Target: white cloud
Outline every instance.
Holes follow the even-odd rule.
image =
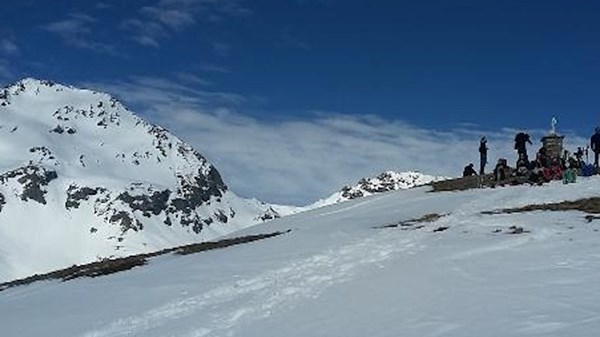
[[[121,26],[133,34],[133,39],[142,45],[155,47],[159,47],[161,40],[168,37],[174,32],[180,32],[200,22],[219,22],[225,17],[237,17],[251,14],[250,10],[243,6],[239,0],[160,0],[149,6],[145,6],[140,9],[137,17],[128,19],[123,22]]]
[[[191,85],[209,86],[213,84],[210,81],[203,78],[192,73],[186,72],[179,72],[175,74],[178,79]]]
[[[19,54],[19,49],[18,47],[13,40],[10,39],[5,37],[0,39],[0,54],[9,55],[15,55]]]
[[[93,41],[91,26],[97,23],[96,19],[86,14],[78,13],[70,13],[66,19],[50,23],[41,27],[45,30],[56,35],[66,44],[78,48],[87,49],[96,52],[111,54],[116,54],[114,46],[99,42]]]
[[[168,34],[164,27],[159,23],[152,21],[144,21],[137,19],[130,19],[125,21],[121,25],[121,27],[126,30],[132,31],[134,32],[133,39],[140,44],[144,46],[153,47],[157,48],[160,46],[159,41],[162,38],[168,36]]]
[[[191,13],[182,9],[172,8],[144,7],[140,11],[142,14],[166,26],[175,30],[180,30],[184,28],[189,25],[194,24],[196,21]]]
[[[113,93],[124,92],[128,94],[121,99],[142,108],[138,110],[154,122],[164,126],[194,146],[215,164],[232,190],[245,197],[256,197],[269,202],[305,204],[326,196],[347,184],[354,183],[360,178],[373,175],[385,170],[419,170],[425,173],[452,176],[460,175],[464,166],[471,162],[478,164],[478,144],[480,136],[485,134],[489,141],[490,170],[495,158],[505,157],[512,161],[516,158],[511,143],[517,130],[505,129],[492,132],[482,132],[473,127],[442,131],[422,129],[399,120],[391,120],[371,115],[355,116],[316,111],[311,119],[271,122],[268,117],[261,119],[250,117],[236,111],[239,100],[228,100],[223,98],[240,96],[235,94],[201,91],[166,79],[135,78],[128,82],[93,85]],[[585,139],[570,135],[568,144],[572,146],[585,144]],[[544,131],[530,130],[536,145],[530,152],[534,152]]]

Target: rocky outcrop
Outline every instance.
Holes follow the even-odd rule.
[[[354,186],[344,186],[340,192],[341,198],[345,200],[349,200],[363,197],[368,195],[403,189],[411,188],[428,184],[434,181],[443,180],[447,178],[441,177],[428,176],[417,172],[404,172],[400,173],[392,171],[387,171],[371,178],[363,178]]]
[[[3,185],[8,185],[10,184],[17,185],[17,194],[22,201],[34,201],[45,205],[46,203],[45,195],[47,194],[47,187],[51,181],[58,178],[56,171],[46,169],[38,166],[32,165],[13,170],[0,175],[0,183]]]

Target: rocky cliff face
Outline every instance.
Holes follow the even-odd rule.
[[[0,281],[106,257],[132,254],[214,238],[263,220],[262,215],[269,211],[269,205],[239,198],[227,188],[218,171],[201,154],[160,126],[152,125],[131,112],[114,98],[106,94],[32,79],[26,79],[0,90],[0,243]]]

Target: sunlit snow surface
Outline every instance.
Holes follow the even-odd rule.
[[[26,79],[0,91],[0,282],[115,256],[124,256],[213,239],[259,222],[258,216],[270,207],[255,200],[242,199],[226,188],[212,165],[190,146],[161,127],[150,124],[134,114],[109,95],[33,79]],[[53,173],[56,177],[43,186],[35,199],[25,196],[28,178],[10,172],[35,169]],[[167,200],[156,202],[154,212],[134,210],[131,205],[140,203],[155,194],[167,193]],[[95,192],[78,197],[76,206],[70,205],[71,191],[86,188]],[[120,197],[123,193],[140,199],[125,204]],[[184,212],[185,201],[197,200]],[[174,207],[176,201],[184,206]]]
[[[581,212],[538,212],[482,216],[481,211],[581,198],[600,195],[600,178],[582,179],[575,185],[552,184],[540,187],[525,186],[430,194],[427,187],[371,196],[280,219],[238,232],[232,236],[292,229],[289,234],[244,245],[187,256],[166,256],[152,260],[149,265],[106,277],[37,283],[0,292],[0,324],[4,336],[303,336],[597,336],[600,326],[600,219],[588,223]],[[450,214],[418,230],[378,229],[374,227],[420,217],[429,213]],[[520,226],[531,232],[517,235],[506,234],[509,226]],[[450,227],[443,232],[433,232],[440,227]]]

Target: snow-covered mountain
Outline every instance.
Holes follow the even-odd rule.
[[[117,337],[260,336],[345,336],[439,336],[454,337],[475,336],[510,337],[529,336],[596,336],[600,327],[600,253],[600,177],[582,178],[576,184],[564,185],[560,182],[537,186],[521,186],[432,193],[429,186],[368,196],[272,221],[246,229],[231,235],[240,236],[292,231],[275,237],[222,249],[183,256],[171,255],[151,259],[147,265],[100,278],[80,278],[68,281],[52,280],[0,291],[0,322],[3,336]]]
[[[356,185],[351,186],[349,185],[345,186],[339,191],[326,198],[319,201],[308,207],[312,209],[359,198],[379,193],[412,188],[428,184],[435,181],[448,179],[447,177],[427,175],[419,172],[411,171],[404,172],[386,171],[374,177],[360,179]]]
[[[334,193],[328,197],[306,206],[292,206],[271,204],[266,211],[261,214],[260,219],[265,221],[279,218],[290,215],[304,212],[331,205],[372,195],[392,191],[408,189],[425,185],[435,181],[448,179],[447,177],[439,176],[433,176],[414,171],[399,172],[391,171],[386,171],[376,176],[369,178],[362,178],[354,185],[346,185],[339,191]]]
[[[106,94],[32,79],[25,79],[0,91],[0,281],[108,257],[129,255],[213,238],[262,221],[263,215],[270,207],[255,200],[243,200],[229,190],[216,169],[197,151],[161,127],[148,123],[131,112],[114,98]]]

